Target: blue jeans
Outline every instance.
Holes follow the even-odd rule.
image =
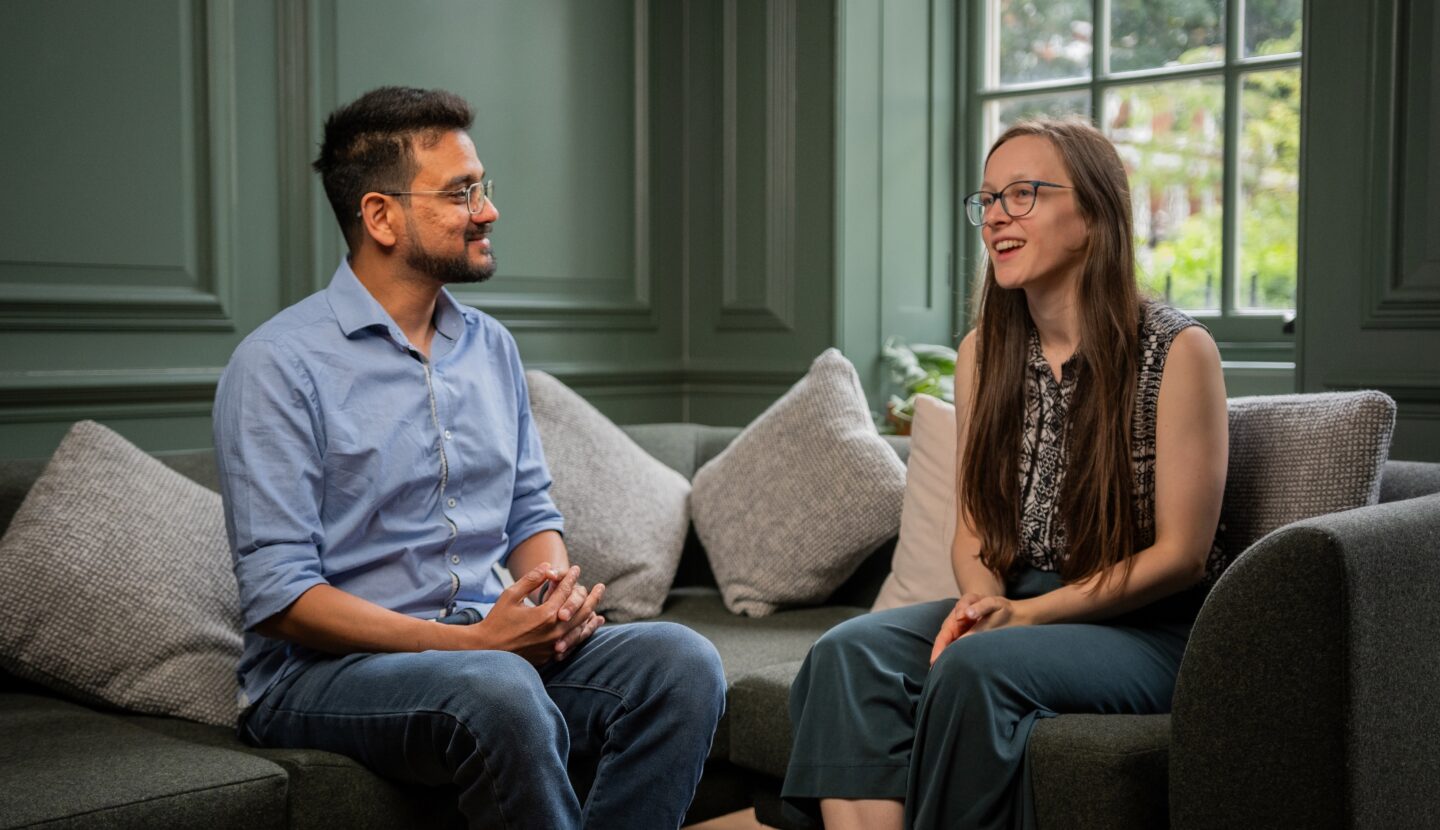
[[[241,726],[241,736],[260,746],[316,748],[346,754],[383,776],[430,785],[454,784],[459,790],[459,808],[473,828],[678,828],[693,797],[724,704],[725,686],[720,659],[709,641],[682,625],[657,622],[602,627],[565,660],[536,668],[518,655],[497,651],[354,654],[323,661],[283,679],[249,710]],[[566,766],[572,755],[596,760],[595,779],[583,808],[568,778]]]

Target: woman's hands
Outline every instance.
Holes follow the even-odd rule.
[[[1015,626],[1035,624],[1026,613],[1027,607],[1023,600],[1012,600],[1002,595],[983,595],[972,593],[961,596],[953,610],[946,618],[937,636],[930,658],[932,666],[946,647],[967,634]]]

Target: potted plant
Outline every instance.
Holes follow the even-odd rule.
[[[898,391],[889,396],[884,417],[877,420],[881,433],[908,435],[913,420],[915,395],[926,394],[953,403],[956,350],[943,345],[925,344],[908,345],[896,337],[891,337],[882,345],[881,358],[887,370],[892,384]]]

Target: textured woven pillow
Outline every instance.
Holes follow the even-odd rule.
[[[241,651],[238,593],[226,537],[220,496],[170,470],[110,430],[89,420],[74,424],[21,505],[0,544],[0,663],[7,671],[87,701],[104,703],[145,713],[171,715],[211,724],[233,726],[237,715],[236,667]]]
[[[920,395],[915,398],[910,449],[899,535],[890,573],[883,584],[872,609],[879,610],[959,596],[950,555],[957,524],[956,501],[957,426],[954,406],[929,395]]]
[[[1232,398],[1229,402],[1229,462],[1220,526],[1220,540],[1207,566],[1207,578],[1213,580],[1234,558],[1267,533],[1297,520],[1377,503],[1380,480],[1392,436],[1396,410],[1394,401],[1379,391],[1354,392]]]
[[[606,592],[601,607],[609,620],[620,622],[658,616],[675,576],[689,526],[688,498],[691,484],[683,476],[652,457],[600,412],[555,378],[542,372],[528,371],[527,378],[533,414],[553,480],[552,496],[566,523],[566,546],[574,564],[581,566],[583,584],[606,583]]]
[[[815,359],[807,375],[749,425],[725,450],[702,467],[694,476],[691,510],[697,534],[704,546],[725,603],[731,611],[752,616],[765,616],[782,606],[819,603],[835,590],[874,548],[897,532],[905,484],[905,468],[889,445],[877,434],[855,369],[839,351],[831,348]]]

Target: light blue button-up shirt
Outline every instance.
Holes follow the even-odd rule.
[[[328,288],[279,313],[240,343],[220,380],[213,412],[214,437],[228,532],[240,594],[245,641],[239,669],[242,707],[258,700],[277,680],[320,656],[315,652],[255,633],[254,626],[291,605],[308,588],[325,583],[406,615],[430,619],[454,608],[474,607],[487,612],[503,588],[496,569],[517,545],[542,530],[562,530],[562,520],[549,495],[551,480],[532,419],[522,366],[512,335],[494,318],[460,304],[445,290],[438,296],[430,361],[426,361],[345,263],[340,264]]]

